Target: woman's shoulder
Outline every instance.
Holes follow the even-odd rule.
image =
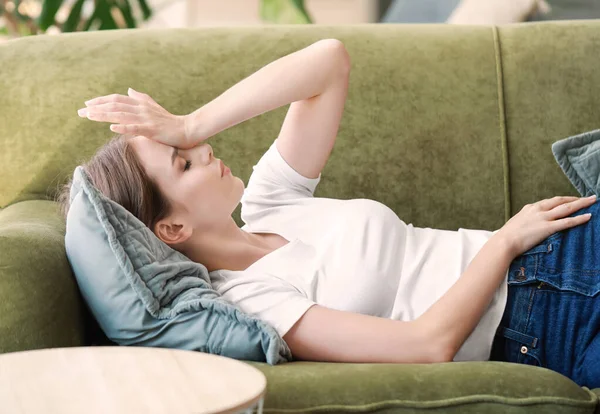
[[[302,175],[296,171],[286,162],[277,149],[275,140],[252,168],[253,170],[248,182],[244,195],[260,195],[267,191],[270,196],[285,196],[293,195],[299,197],[313,197],[317,186],[321,179],[321,174],[316,178],[309,178]]]

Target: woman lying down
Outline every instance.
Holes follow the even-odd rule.
[[[586,213],[599,210],[595,199],[559,196],[526,205],[497,231],[460,229],[456,231],[415,227],[402,221],[390,208],[374,200],[313,197],[333,147],[343,111],[349,83],[350,57],[341,41],[326,38],[268,64],[189,115],[177,116],[169,113],[147,95],[130,89],[127,96],[116,94],[94,98],[78,111],[81,117],[110,124],[110,130],[118,134],[83,166],[97,188],[147,225],[160,240],[208,269],[213,287],[228,301],[271,324],[288,344],[295,358],[315,361],[425,363],[451,361],[494,360],[535,365],[554,370],[589,388],[600,387],[600,249],[590,247],[600,228]],[[247,187],[216,156],[206,140],[225,129],[266,112],[291,103],[279,135],[253,168]],[[244,226],[239,228],[231,215],[241,201]],[[561,283],[538,279],[543,269]]]

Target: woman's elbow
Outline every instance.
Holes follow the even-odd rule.
[[[444,348],[440,347],[437,351],[432,352],[431,357],[431,363],[435,363],[452,362],[455,355],[455,352],[452,351],[447,348],[448,347]]]
[[[450,362],[454,356],[448,347],[444,347],[434,338],[426,337],[420,325],[409,322],[395,321],[388,319],[334,310],[315,305],[309,309],[283,337],[288,345],[295,360],[301,360],[335,362],[420,363]]]

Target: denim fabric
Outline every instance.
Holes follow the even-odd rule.
[[[537,245],[513,260],[508,276],[508,295],[506,308],[494,339],[490,359],[539,366],[558,372],[570,378],[579,385],[591,388],[600,387],[600,201],[576,212],[570,216],[577,216],[589,212],[593,215],[588,222],[553,234]]]

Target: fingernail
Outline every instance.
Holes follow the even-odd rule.
[[[86,101],[84,102],[87,107],[90,103],[91,101],[91,100]]]
[[[596,197],[596,195],[595,194],[590,196],[587,198],[592,199]]]
[[[79,116],[85,116],[86,112],[86,109],[84,108],[80,109],[77,112]]]

